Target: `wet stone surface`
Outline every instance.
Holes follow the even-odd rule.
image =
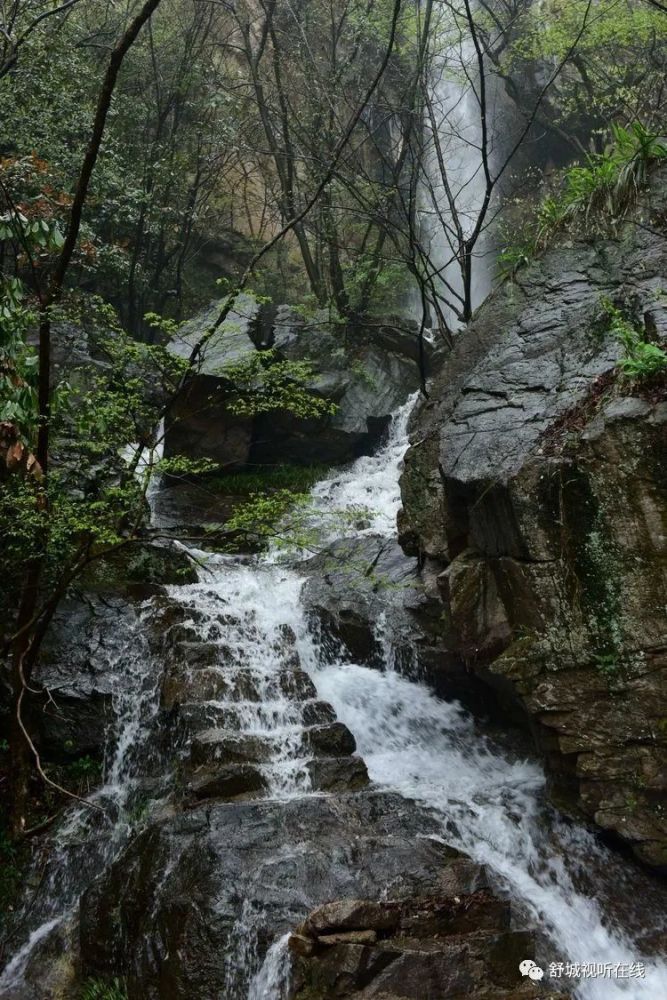
[[[127,975],[131,1000],[224,996],[230,1000],[247,996],[229,975],[229,958],[238,945],[235,927],[245,919],[249,943],[261,953],[275,936],[302,925],[296,933],[308,938],[330,935],[322,947],[315,941],[317,980],[339,990],[341,970],[354,959],[353,967],[367,966],[369,935],[361,942],[335,938],[341,932],[370,929],[382,940],[373,961],[379,970],[389,954],[394,968],[387,985],[440,975],[441,998],[453,995],[446,984],[517,983],[518,955],[533,948],[531,934],[509,930],[509,906],[489,893],[483,870],[431,838],[433,820],[400,797],[369,791],[283,802],[209,803],[146,830],[82,899],[82,962],[91,973]],[[303,920],[317,905],[340,898],[370,900],[356,907],[330,907]],[[372,902],[380,888],[390,903]],[[333,992],[324,996],[357,994]],[[305,984],[305,968],[298,975]]]

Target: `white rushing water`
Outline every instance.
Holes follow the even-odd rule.
[[[442,818],[444,839],[487,865],[504,880],[513,895],[524,904],[553,943],[554,953],[546,960],[581,963],[633,964],[642,959],[635,944],[605,916],[599,903],[576,887],[578,876],[593,865],[604,872],[612,858],[590,833],[560,821],[543,803],[544,774],[535,763],[505,756],[477,734],[470,716],[458,704],[437,699],[424,685],[413,683],[388,668],[383,672],[361,665],[341,662],[323,665],[313,674],[320,696],[333,704],[339,718],[351,728],[374,782],[435,809]],[[372,459],[361,458],[343,479],[320,485],[315,494],[353,505],[372,501],[377,511],[373,527],[393,535],[399,500],[397,489],[400,460],[407,446],[405,409],[398,417],[387,446]],[[576,996],[590,1000],[667,997],[667,965],[647,962],[644,979],[580,979]],[[569,979],[567,985],[576,986],[577,980]]]
[[[423,174],[419,186],[421,235],[428,249],[430,264],[436,276],[435,286],[448,306],[445,311],[447,321],[453,329],[458,328],[463,284],[458,258],[461,250],[461,239],[468,240],[476,228],[487,185],[482,156],[484,137],[482,126],[482,110],[486,119],[486,150],[491,164],[495,158],[497,139],[493,128],[497,95],[493,77],[486,72],[485,107],[481,102],[477,54],[468,30],[465,12],[437,6],[431,33],[435,50],[432,60],[427,109],[425,116]],[[474,248],[471,289],[472,309],[476,309],[490,292],[493,276],[492,244],[488,237],[487,218]]]

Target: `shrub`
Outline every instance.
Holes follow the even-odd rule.
[[[584,163],[570,167],[564,172],[561,193],[544,198],[533,221],[528,223],[518,241],[503,248],[499,256],[499,262],[504,273],[513,273],[546,246],[553,234],[562,227],[575,224],[587,226],[594,219],[616,221],[623,217],[641,187],[645,184],[651,164],[667,158],[667,147],[659,136],[650,132],[638,121],[627,128],[617,125],[612,126],[612,141],[603,154],[589,154]]]

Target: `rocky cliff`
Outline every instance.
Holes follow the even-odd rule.
[[[504,701],[526,714],[550,769],[552,798],[564,809],[584,817],[629,845],[639,859],[655,867],[667,866],[667,610],[667,409],[665,376],[634,382],[620,375],[617,364],[622,351],[610,320],[610,302],[646,340],[664,344],[667,334],[667,174],[663,168],[631,216],[615,233],[564,240],[498,290],[459,340],[414,418],[402,482],[401,542],[408,553],[420,555],[424,590],[440,602],[439,633],[443,669],[458,654],[470,671],[494,687]]]

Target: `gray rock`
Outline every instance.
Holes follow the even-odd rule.
[[[651,410],[651,405],[645,400],[632,397],[625,397],[613,401],[604,407],[601,414],[602,419],[607,422],[611,422],[619,420],[632,420],[645,417]]]
[[[270,740],[249,734],[231,734],[222,730],[212,729],[199,734],[191,741],[190,750],[190,759],[193,766],[204,765],[209,765],[219,762],[224,764],[231,763],[243,763],[247,761],[260,763],[270,760],[274,752]]]
[[[57,613],[33,678],[33,686],[44,689],[44,695],[37,697],[31,707],[31,718],[43,751],[47,757],[64,760],[81,755],[101,754],[105,746],[108,727],[114,719],[113,696],[118,684],[114,669],[110,668],[122,647],[118,626],[121,620],[131,629],[136,619],[136,611],[129,602],[121,598],[99,599],[91,595],[87,601],[72,599],[64,603]]]
[[[205,771],[196,773],[188,784],[187,794],[197,800],[214,798],[229,800],[250,797],[264,790],[266,786],[266,780],[257,768],[247,764],[231,764],[213,771]]]
[[[345,792],[358,790],[366,786],[369,781],[367,769],[365,763],[359,756],[345,756],[340,758],[324,757],[311,760],[307,762],[306,767],[309,774],[313,790],[327,792]]]
[[[276,448],[286,461],[337,464],[372,451],[388,427],[393,413],[419,386],[417,327],[413,324],[399,321],[359,327],[347,332],[331,322],[326,311],[307,321],[290,307],[280,306],[277,312],[272,345],[280,356],[288,360],[309,360],[315,364],[316,375],[311,384],[314,393],[336,404],[336,414],[321,421],[300,421],[276,413],[258,420],[252,459],[260,463],[275,461]],[[431,363],[432,349],[426,344],[427,363]]]
[[[419,572],[414,556],[405,555],[397,541],[380,536],[361,536],[337,541],[302,566],[307,578],[302,595],[312,623],[320,630],[324,650],[334,657],[384,668],[387,647],[391,648],[395,664],[404,675],[429,681],[441,697],[456,697],[472,709],[487,712],[494,705],[487,689],[467,667],[459,652],[442,648],[443,622],[440,582],[429,564]]]
[[[328,903],[314,910],[308,917],[303,926],[306,931],[319,936],[334,931],[371,929],[376,930],[389,930],[397,928],[400,921],[400,909],[395,905],[386,905],[370,900],[346,899]]]
[[[414,559],[407,557],[396,542],[381,536],[362,536],[355,538],[346,538],[335,542],[304,564],[303,571],[308,575],[302,597],[312,619],[318,623],[325,639],[334,643],[336,656],[341,648],[354,661],[382,664],[382,646],[375,631],[381,613],[391,606],[392,612],[389,616],[397,646],[401,645],[401,628],[404,645],[416,639],[417,625],[403,610],[404,602],[414,598],[413,588],[420,587]]]
[[[347,462],[375,447],[388,427],[393,413],[420,384],[416,325],[396,320],[345,330],[323,313],[308,321],[288,306],[278,306],[274,328],[266,337],[262,309],[247,295],[203,348],[198,371],[174,405],[165,441],[166,453],[211,458],[225,468],[278,463],[331,464]],[[227,365],[251,358],[256,350],[272,347],[278,360],[309,361],[315,370],[308,388],[314,395],[337,405],[334,415],[305,420],[277,411],[252,418],[237,416],[227,407],[231,385],[224,373]],[[215,303],[181,328],[170,349],[186,359],[219,312],[220,303]],[[192,498],[183,493],[169,497],[166,514],[171,523],[179,523],[178,502],[192,508]],[[426,344],[425,356],[430,364],[433,349]]]
[[[200,351],[197,367],[201,374],[217,376],[226,365],[245,360],[253,355],[256,349],[254,338],[261,323],[261,307],[253,296],[242,294],[236,298],[234,309],[216,331],[205,343]],[[177,356],[187,360],[218,317],[225,300],[212,301],[209,306],[179,328],[178,333],[169,343],[169,350]]]
[[[314,756],[329,757],[341,757],[356,752],[356,743],[353,735],[347,727],[342,722],[333,722],[326,725],[314,726],[304,731],[303,737],[304,745]]]
[[[411,803],[395,795],[357,793],[335,797],[311,796],[295,801],[206,802],[205,806],[148,827],[84,895],[80,907],[82,964],[86,974],[102,976],[121,975],[127,978],[129,1000],[184,1000],[193,996],[242,996],[243,985],[230,979],[228,959],[239,946],[237,924],[244,912],[243,939],[256,941],[260,960],[271,940],[300,923],[318,905],[337,898],[375,898],[381,890],[397,900],[428,889],[454,853],[428,837],[434,822]],[[248,913],[255,923],[248,927]]]
[[[230,384],[224,373],[227,367],[253,357],[257,349],[251,336],[261,327],[261,308],[252,296],[240,295],[235,308],[210,338],[203,344],[196,363],[196,372],[173,404],[164,443],[166,456],[182,454],[194,458],[209,458],[225,467],[242,465],[247,461],[252,441],[252,419],[232,413],[228,406]],[[218,317],[224,300],[212,303],[180,328],[177,336],[170,342],[169,349],[177,356],[187,360]]]

